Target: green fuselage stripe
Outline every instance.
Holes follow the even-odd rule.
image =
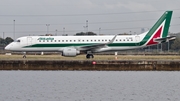
[[[90,46],[95,45],[100,43],[83,43],[85,44],[81,43],[80,44],[78,43],[66,43],[62,44],[64,43],[58,44],[54,44],[56,43],[52,44],[36,44],[28,46],[23,47],[26,48],[36,48],[51,47],[68,47],[75,46],[73,47],[82,46]],[[138,46],[141,44],[137,43],[111,43],[113,44],[108,44],[109,47],[116,47],[119,46],[117,47],[126,46]]]

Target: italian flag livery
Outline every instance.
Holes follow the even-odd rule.
[[[173,36],[168,36],[168,32],[170,24],[172,13],[172,11],[166,11],[160,18],[153,26],[150,30],[144,33],[137,35],[113,35],[93,36],[27,36],[18,38],[15,42],[13,42],[4,48],[7,50],[17,51],[28,52],[38,51],[39,52],[51,51],[53,52],[57,51],[62,53],[63,56],[75,56],[83,52],[87,54],[86,58],[94,57],[93,54],[94,53],[98,52],[115,51],[133,49],[140,48],[165,42],[176,38]]]
[[[167,37],[169,28],[172,15],[172,11],[166,11],[161,17],[150,30],[144,38],[143,40],[147,40],[148,41],[144,44],[148,45],[152,45],[160,43],[154,40],[156,39],[165,38]]]

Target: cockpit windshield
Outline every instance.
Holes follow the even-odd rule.
[[[14,41],[16,42],[20,42],[19,38],[18,40]]]

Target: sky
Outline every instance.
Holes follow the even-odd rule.
[[[173,10],[173,14],[170,29],[169,31],[172,33],[176,33],[180,32],[180,0],[121,0],[0,0],[0,37],[8,37],[17,38],[22,36],[37,35],[43,35],[47,34],[60,35],[64,34],[73,35],[79,32],[84,32],[91,31],[98,34],[104,34],[113,35],[123,33],[140,34],[143,28],[145,31],[151,28],[154,24],[166,10]]]

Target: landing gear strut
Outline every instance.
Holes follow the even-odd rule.
[[[26,58],[26,52],[23,52],[23,58]]]

